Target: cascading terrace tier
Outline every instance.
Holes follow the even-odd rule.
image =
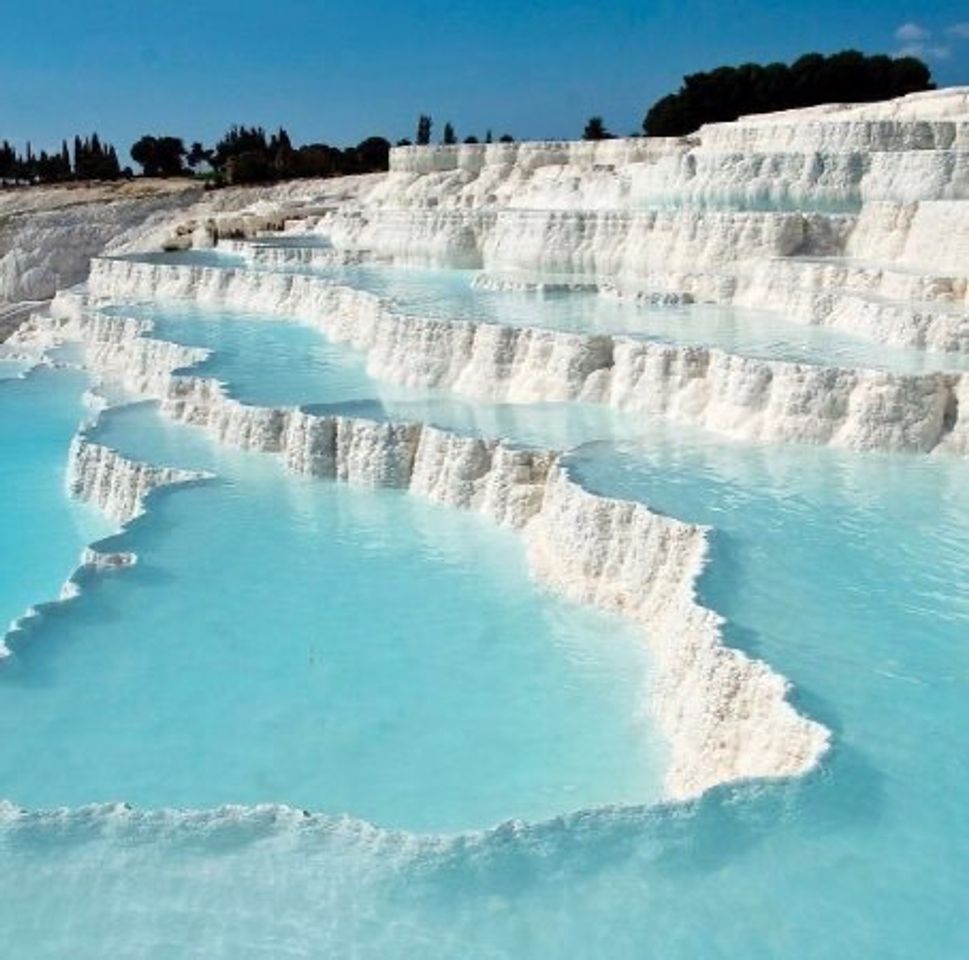
[[[175,372],[201,359],[205,352],[152,339],[146,322],[93,314],[62,297],[56,318],[35,317],[19,336],[81,343],[89,370],[140,395],[159,398],[163,412],[176,420],[205,427],[223,442],[240,448],[277,453],[293,471],[359,485],[396,487],[432,501],[478,512],[521,533],[531,569],[540,582],[570,598],[624,615],[642,626],[656,669],[650,705],[672,749],[665,790],[671,798],[691,798],[718,784],[744,778],[788,776],[811,770],[828,747],[828,730],[796,712],[787,699],[789,683],[766,665],[722,644],[722,619],[696,601],[696,583],[707,557],[707,529],[655,513],[642,505],[592,494],[574,481],[559,456],[551,451],[519,449],[501,441],[462,436],[422,424],[378,422],[348,417],[317,415],[296,409],[251,407],[230,398],[215,380]],[[199,480],[203,476],[138,465],[81,433],[71,448],[71,489],[123,521],[138,513],[147,494],[158,484]]]
[[[306,209],[304,225],[326,235],[333,247],[298,251],[242,246],[253,269],[217,269],[100,259],[94,262],[88,287],[95,298],[179,298],[297,318],[367,354],[370,372],[388,381],[497,401],[582,401],[702,425],[732,436],[889,450],[969,452],[967,377],[956,373],[909,375],[747,358],[710,348],[404,315],[378,297],[309,275],[269,273],[272,268],[345,266],[364,257],[486,270],[476,282],[493,288],[587,290],[648,301],[706,301],[781,309],[791,320],[845,329],[887,343],[967,353],[969,95],[958,89],[864,107],[834,107],[739,120],[674,140],[635,139],[596,144],[505,144],[395,149],[388,174],[362,183],[334,204]],[[827,747],[828,732],[790,707],[786,681],[761,663],[723,646],[720,619],[696,600],[696,581],[707,556],[707,530],[580,487],[553,451],[519,450],[501,441],[460,436],[421,424],[384,422],[241,404],[212,380],[175,372],[201,361],[206,353],[150,338],[147,323],[100,316],[62,296],[48,319],[33,320],[18,337],[79,340],[90,369],[142,396],[156,397],[167,416],[204,427],[226,444],[279,454],[294,471],[361,485],[396,487],[453,507],[475,510],[521,533],[535,576],[567,596],[624,614],[642,624],[657,666],[654,709],[673,750],[666,790],[673,797],[691,797],[714,785],[743,777],[792,775],[812,768]],[[72,449],[74,490],[122,519],[132,515],[154,483],[190,479],[133,463],[81,435]],[[195,225],[176,232],[179,247],[252,231]]]
[[[887,343],[950,351],[969,352],[969,214],[969,91],[955,88],[866,105],[836,105],[742,118],[734,123],[706,125],[689,137],[395,148],[391,153],[389,175],[356,199],[328,212],[317,224],[339,250],[366,250],[391,260],[483,269],[493,273],[564,273],[578,275],[612,293],[637,298],[657,295],[783,310],[790,320],[835,327]]]
[[[93,262],[89,285],[92,296],[109,299],[176,298],[297,318],[318,327],[330,340],[347,343],[367,354],[369,371],[377,378],[406,386],[448,389],[470,398],[509,402],[574,401],[603,404],[629,413],[657,415],[706,427],[734,437],[827,444],[867,450],[950,451],[961,455],[969,451],[969,431],[959,413],[969,395],[969,379],[953,372],[907,375],[875,370],[828,367],[738,356],[710,347],[670,345],[632,338],[417,317],[400,313],[389,302],[374,295],[308,275],[100,259]]]

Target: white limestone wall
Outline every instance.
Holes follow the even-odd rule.
[[[797,213],[752,213],[687,209],[640,211],[513,210],[487,211],[377,209],[358,214],[332,217],[324,223],[337,247],[364,248],[391,260],[494,270],[567,273],[638,278],[659,271],[671,273],[704,269],[729,273],[745,262],[802,253],[840,254],[854,219]]]
[[[872,370],[836,368],[741,357],[712,348],[670,345],[627,338],[407,316],[375,296],[310,276],[100,260],[94,263],[89,286],[93,295],[106,298],[179,297],[210,304],[295,317],[313,325],[335,342],[345,342],[367,353],[368,370],[380,380],[411,387],[445,388],[474,399],[509,402],[580,400],[696,424],[739,438],[829,444],[858,449],[930,451],[943,444],[960,416],[953,400],[963,379],[959,374],[906,375]]]
[[[144,513],[145,499],[151,492],[164,486],[197,482],[210,476],[204,473],[150,465],[129,460],[110,449],[79,436],[74,437],[69,454],[68,489],[72,496],[95,505],[110,519],[124,523]]]

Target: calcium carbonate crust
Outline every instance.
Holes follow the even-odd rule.
[[[847,330],[880,342],[946,351],[969,352],[969,304],[966,299],[969,223],[964,200],[911,203],[869,201],[854,215],[797,212],[721,211],[693,207],[671,210],[522,210],[514,208],[351,208],[334,212],[320,226],[347,255],[361,249],[394,262],[481,269],[493,274],[568,274],[582,282],[631,295],[669,297],[782,311],[792,321]]]
[[[835,327],[888,343],[948,351],[969,352],[969,303],[966,298],[969,256],[969,88],[951,88],[874,104],[839,104],[742,118],[732,123],[707,125],[688,137],[619,139],[595,142],[534,142],[393,148],[387,177],[321,217],[317,225],[341,251],[365,250],[393,261],[483,269],[494,275],[565,273],[631,297],[668,296],[783,310],[791,320]]]
[[[277,453],[292,471],[364,486],[401,488],[433,502],[478,512],[522,534],[531,570],[539,582],[565,596],[629,618],[641,626],[656,668],[650,706],[671,748],[665,787],[669,799],[692,799],[715,785],[751,778],[796,776],[813,768],[828,748],[829,733],[823,726],[798,714],[787,699],[790,684],[766,665],[722,644],[722,619],[698,603],[694,587],[707,557],[707,529],[654,513],[643,505],[594,495],[572,480],[560,456],[550,451],[520,449],[499,441],[462,436],[422,424],[378,422],[348,417],[315,415],[296,409],[250,407],[230,398],[215,380],[174,372],[200,360],[203,352],[151,339],[147,322],[89,313],[77,299],[60,297],[50,318],[36,317],[23,334],[80,342],[91,371],[140,395],[158,399],[167,417],[206,428],[222,442],[244,449]],[[205,476],[135,463],[81,435],[71,445],[71,491],[97,504],[116,519],[128,520],[142,510],[145,496],[160,484],[194,482]]]
[[[471,398],[502,402],[579,401],[695,424],[736,438],[826,444],[862,450],[969,453],[969,431],[960,412],[967,389],[966,377],[957,373],[902,374],[873,370],[829,367],[743,357],[710,347],[669,345],[629,338],[411,316],[397,312],[388,300],[311,275],[150,263],[102,258],[93,261],[88,287],[93,296],[108,299],[183,299],[299,319],[318,328],[333,342],[344,342],[366,353],[369,372],[377,378],[405,386],[446,389]]]
[[[253,270],[205,270],[99,260],[92,266],[91,291],[105,297],[178,297],[299,318],[366,353],[371,373],[390,381],[501,401],[578,400],[700,424],[733,436],[836,444],[857,449],[969,452],[968,379],[955,373],[908,376],[749,359],[706,348],[664,346],[636,340],[402,316],[379,298],[315,278],[258,271],[354,264],[365,258],[480,268],[479,287],[552,295],[580,289],[651,302],[707,301],[784,310],[791,319],[842,329],[886,343],[969,353],[969,216],[969,91],[959,87],[867,106],[831,105],[710,125],[685,138],[394,149],[389,174],[343,187],[269,190],[263,200],[209,204],[179,226],[170,211],[142,227],[126,222],[111,251],[212,244],[282,226],[315,228],[332,238],[331,249],[237,245]],[[146,323],[92,314],[62,296],[49,319],[31,320],[19,336],[22,344],[78,339],[92,370],[142,396],[156,397],[167,416],[206,427],[224,443],[278,453],[292,470],[362,485],[398,487],[440,503],[478,511],[521,533],[535,577],[566,596],[627,616],[642,625],[658,668],[653,707],[673,750],[666,789],[673,798],[692,797],[717,784],[749,777],[793,775],[811,769],[828,746],[828,732],[790,707],[785,679],[722,643],[722,621],[696,602],[695,583],[707,556],[707,530],[581,488],[558,455],[453,434],[431,427],[245,406],[231,399],[217,382],[176,372],[204,359],[204,352],[152,339]],[[72,489],[123,522],[143,509],[145,495],[162,484],[198,481],[202,476],[137,464],[80,435],[71,448]],[[59,253],[65,235],[31,222],[39,266],[6,253],[0,267],[0,296],[24,300],[79,278],[88,254],[105,247],[117,225],[95,231],[75,262]],[[91,554],[82,569],[123,568],[134,557]],[[553,273],[579,277],[562,282],[529,278]]]

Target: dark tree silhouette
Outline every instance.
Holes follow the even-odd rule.
[[[751,63],[736,67],[724,66],[709,72],[687,75],[677,93],[664,96],[650,108],[643,122],[644,132],[650,136],[683,136],[710,122],[732,121],[743,115],[804,107],[833,102],[871,102],[934,88],[928,66],[913,57],[891,58],[883,55],[867,56],[857,51],[848,50],[828,56],[814,53],[802,56],[792,64],[772,63],[765,66]]]
[[[442,143],[446,145],[453,145],[457,143],[456,135],[453,127],[451,123],[447,122],[444,128]]]
[[[360,172],[376,172],[388,169],[390,144],[385,138],[376,136],[365,139],[355,149],[358,165]]]
[[[226,181],[231,184],[248,184],[265,182],[274,179],[274,171],[267,152],[256,150],[244,150],[232,154],[226,161],[223,170]]]
[[[266,137],[265,130],[261,127],[254,127],[250,128],[239,125],[233,125],[216,145],[213,151],[213,165],[220,170],[225,169],[231,158],[251,153],[264,155],[268,153],[269,144]],[[251,158],[248,163],[252,163]]]
[[[380,136],[368,137],[356,145],[341,149],[320,142],[295,147],[287,131],[281,127],[268,138],[263,128],[236,125],[230,128],[211,150],[195,141],[187,152],[182,139],[169,136],[144,135],[130,147],[131,158],[140,165],[145,176],[180,176],[207,163],[212,170],[204,175],[216,186],[225,183],[259,183],[292,178],[322,177],[383,171],[389,168],[390,141]],[[121,170],[115,148],[95,133],[88,137],[74,136],[73,157],[65,140],[59,151],[35,153],[29,142],[22,156],[7,140],[0,143],[0,184],[26,185],[76,179],[114,179],[133,176],[130,166]],[[424,117],[428,133],[431,120]]]
[[[419,118],[416,137],[416,143],[419,145],[426,145],[430,143],[431,134],[433,122],[431,116],[422,114]]]
[[[79,180],[92,179],[117,179],[121,174],[115,150],[110,144],[103,144],[95,132],[88,138],[81,139],[78,135],[74,139],[74,177]],[[66,144],[62,144],[62,156]]]
[[[184,174],[183,161],[186,155],[185,143],[179,138],[169,136],[157,137],[145,135],[133,144],[130,150],[130,154],[133,160],[142,166],[144,175],[150,177],[157,176],[162,177],[179,176]]]
[[[32,144],[28,142],[22,155],[7,141],[0,143],[0,183],[13,183],[21,185],[61,182],[72,179],[72,170],[69,153],[65,159],[63,150],[49,154],[43,149],[39,154],[35,154]]]
[[[289,136],[286,130],[280,127],[276,134],[271,137],[267,149],[272,162],[273,169],[281,177],[287,177],[293,165],[294,150]]]
[[[582,139],[590,141],[611,139],[612,135],[607,131],[602,116],[594,116],[589,118],[585,126]]]
[[[325,177],[388,170],[390,143],[385,138],[377,136],[367,138],[355,146],[340,149],[323,143],[312,143],[295,148],[287,131],[283,127],[267,138],[262,127],[233,126],[222,138],[213,150],[207,152],[206,158],[216,172],[216,179],[233,184],[259,183],[292,178]]]
[[[192,143],[186,158],[186,163],[191,169],[196,170],[204,163],[212,164],[212,152],[205,149],[204,145],[197,141]]]
[[[8,141],[4,140],[0,146],[0,182],[12,181],[16,175],[16,165],[17,161],[16,152],[12,145]]]
[[[131,146],[129,153],[132,159],[142,167],[143,174],[147,176],[153,176],[157,174],[158,167],[157,158],[157,139],[149,135],[144,135]],[[77,148],[75,144],[75,157],[77,157]]]

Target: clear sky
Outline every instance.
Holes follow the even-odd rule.
[[[939,84],[969,83],[969,3],[944,0],[803,0],[797,3],[744,0],[489,0],[424,0],[372,2],[365,0],[174,0],[136,3],[111,0],[3,0],[0,22],[0,137],[48,148],[76,132],[96,131],[116,144],[124,164],[129,144],[143,133],[168,134],[211,142],[232,122],[287,127],[296,142],[321,140],[342,146],[379,133],[393,140],[413,135],[417,115],[424,110],[435,118],[435,140],[449,119],[461,137],[489,129],[521,138],[578,137],[587,116],[600,113],[615,134],[637,131],[646,108],[660,96],[675,89],[684,73],[745,61],[789,60],[807,51],[831,52],[851,46],[870,53],[911,51],[926,58]]]

